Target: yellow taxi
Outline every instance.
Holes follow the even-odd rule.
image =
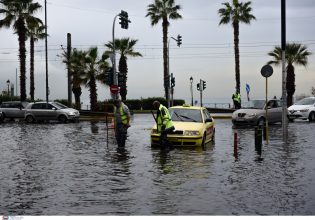
[[[176,106],[169,108],[169,112],[172,118],[175,129],[172,133],[167,135],[167,139],[175,146],[201,146],[204,150],[206,143],[214,140],[215,134],[214,120],[206,108],[186,105],[182,106]],[[160,135],[157,131],[157,127],[158,126],[154,125],[151,131],[151,146],[159,145],[159,141]]]

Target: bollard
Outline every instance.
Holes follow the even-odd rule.
[[[237,136],[237,132],[234,132],[234,155],[235,159],[238,159],[238,147],[237,144],[238,146]]]
[[[262,152],[262,129],[259,125],[259,127],[255,127],[255,149],[259,156],[261,156]]]
[[[265,140],[266,142],[267,136],[267,128],[266,124],[264,124],[262,129],[263,131],[263,140]]]

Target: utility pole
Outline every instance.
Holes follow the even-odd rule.
[[[70,67],[70,62],[69,62],[70,60],[72,47],[71,49],[71,34],[69,33],[67,33],[67,63],[68,61],[67,65],[67,69],[68,83],[68,106],[71,107],[72,105],[72,82],[71,84],[72,79]]]
[[[47,35],[48,35],[47,32],[47,0],[45,0],[45,52],[46,68],[46,103],[48,103],[49,99],[49,94],[48,77],[48,50]]]
[[[287,109],[287,100],[286,81],[286,77],[287,79],[286,73],[286,69],[285,65],[286,61],[285,59],[286,41],[286,11],[285,0],[281,0],[281,39],[282,59],[282,123],[283,137],[283,141],[287,143],[288,129]]]

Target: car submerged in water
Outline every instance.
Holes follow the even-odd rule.
[[[60,103],[56,102],[37,102],[35,103],[29,103],[25,109],[25,120],[27,123],[31,123],[37,121],[45,121],[56,120],[62,123],[65,123],[69,121],[78,121],[80,116],[80,114],[78,110],[70,108]]]
[[[232,117],[232,122],[234,126],[255,126],[262,125],[265,123],[266,119],[266,106],[267,106],[268,110],[268,123],[272,124],[275,123],[282,122],[282,104],[281,100],[273,99],[272,99],[267,102],[267,104],[268,105],[265,105],[266,101],[264,100],[252,100],[248,102],[243,104],[242,108],[237,110],[233,112]]]
[[[288,117],[290,121],[295,121],[293,120],[297,119],[309,120],[309,122],[314,122],[315,120],[315,97],[309,97],[302,99],[293,105],[288,108]]]
[[[214,121],[207,109],[203,107],[197,107],[186,105],[181,106],[176,106],[169,108],[169,112],[171,116],[175,129],[172,133],[167,135],[167,139],[175,146],[192,146],[206,148],[206,143],[214,140],[215,134]],[[151,145],[154,146],[159,145],[160,134],[157,131],[157,127],[158,126],[154,125],[151,131]]]

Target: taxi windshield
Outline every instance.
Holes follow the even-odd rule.
[[[198,109],[188,109],[176,108],[175,108],[168,109],[173,121],[191,122],[202,122],[202,120],[201,111]]]

